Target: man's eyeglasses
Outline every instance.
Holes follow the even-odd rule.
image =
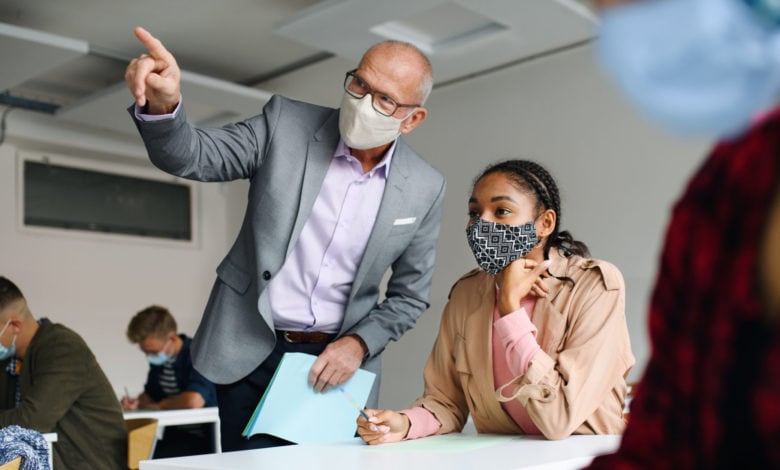
[[[357,68],[346,73],[344,84],[345,91],[355,98],[359,99],[363,98],[366,94],[371,94],[372,98],[372,105],[375,111],[385,116],[391,116],[395,113],[397,109],[402,107],[409,108],[416,108],[421,106],[421,104],[403,104],[399,103],[384,93],[373,89],[362,79],[355,74]]]

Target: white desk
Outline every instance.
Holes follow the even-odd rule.
[[[52,447],[53,443],[57,441],[57,435],[54,431],[50,433],[44,433],[43,436],[47,443],[48,457],[49,468],[53,470],[53,449]]]
[[[343,443],[315,445],[300,445],[176,458],[141,461],[139,470],[227,470],[301,468],[352,470],[395,470],[440,469],[444,470],[489,468],[493,470],[531,469],[538,470],[561,470],[578,469],[588,464],[594,456],[613,451],[619,446],[621,436],[614,435],[598,436],[572,436],[564,440],[550,441],[536,437],[451,434],[380,446],[367,446],[358,439]]]
[[[165,426],[184,425],[188,424],[213,423],[214,433],[214,448],[217,453],[221,453],[220,419],[217,407],[207,407],[203,408],[184,409],[168,410],[146,410],[124,411],[124,419],[143,418],[156,418],[158,421],[157,438],[162,439]]]

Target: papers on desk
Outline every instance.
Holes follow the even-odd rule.
[[[260,433],[270,434],[298,444],[322,443],[348,440],[354,437],[356,430],[356,421],[359,411],[338,388],[333,388],[325,393],[316,393],[308,383],[308,374],[317,356],[302,353],[285,353],[270,383],[242,434],[245,438]],[[365,405],[374,382],[376,374],[359,368],[351,379],[342,386],[351,398],[355,400],[361,407]]]
[[[431,436],[423,438],[398,442],[391,445],[381,445],[368,447],[369,450],[375,452],[426,452],[431,453],[454,452],[467,452],[486,447],[488,447],[519,439],[517,435],[492,435],[488,434],[472,435],[467,435],[456,433]],[[532,439],[534,438],[523,437],[526,439]]]

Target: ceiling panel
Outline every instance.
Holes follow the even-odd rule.
[[[219,126],[257,115],[271,96],[268,92],[185,71],[181,71],[182,93],[188,119],[197,126]],[[135,133],[136,129],[126,110],[134,102],[125,82],[119,82],[71,105],[60,108],[57,112],[57,116],[69,121],[100,128],[126,133]]]
[[[397,39],[412,42],[428,53],[433,64],[436,83],[468,78],[523,59],[587,40],[595,35],[595,19],[586,0],[231,0],[228,4],[206,0],[135,0],[131,2],[96,0],[3,0],[0,4],[0,98],[2,104],[53,114],[58,120],[130,134],[136,133],[124,109],[133,101],[122,80],[128,60],[144,51],[131,30],[137,24],[144,25],[165,43],[183,69],[183,94],[189,119],[198,125],[219,125],[256,114],[271,94],[255,87],[271,86],[295,97],[306,94],[300,87],[312,88],[310,74],[335,68],[340,72],[323,78],[329,94],[344,76],[340,70],[357,63],[366,49],[382,39]]]
[[[34,30],[4,23],[0,23],[0,81],[0,91],[7,90],[34,77],[41,75],[52,69],[88,53],[88,46],[86,42]]]
[[[394,39],[413,43],[430,56],[437,82],[452,80],[591,38],[595,35],[595,19],[581,3],[569,0],[420,0],[403,2],[403,8],[396,2],[381,0],[325,0],[294,15],[278,24],[275,29],[278,34],[356,61],[369,46],[384,39]]]

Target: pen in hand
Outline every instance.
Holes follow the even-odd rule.
[[[366,412],[363,409],[345,389],[341,386],[339,386],[339,389],[356,409],[358,410],[360,414],[364,419],[369,420],[370,418]]]

